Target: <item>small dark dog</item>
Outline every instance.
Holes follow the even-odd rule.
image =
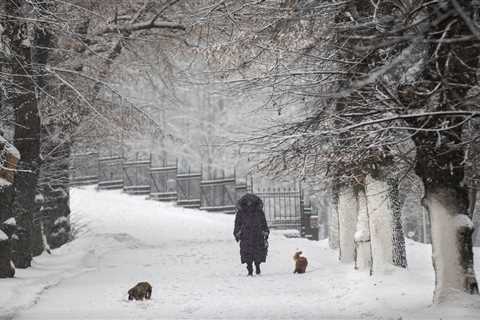
[[[139,283],[129,290],[128,291],[128,300],[134,300],[132,299],[138,300],[149,299],[151,298],[152,290],[152,286],[147,282],[139,282]]]
[[[294,273],[305,273],[308,262],[306,257],[301,257],[302,251],[298,251],[298,253],[297,251],[293,257],[294,262],[295,260],[295,266]]]

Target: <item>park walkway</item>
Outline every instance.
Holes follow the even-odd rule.
[[[338,263],[336,252],[330,249],[325,241],[316,242],[303,239],[285,237],[282,231],[272,232],[268,260],[261,276],[247,277],[245,268],[239,264],[238,246],[232,238],[233,216],[180,208],[169,204],[146,200],[139,196],[129,196],[117,191],[95,191],[93,187],[74,189],[72,195],[72,220],[77,227],[77,239],[68,245],[84,253],[83,258],[75,260],[77,270],[41,291],[32,304],[15,313],[14,319],[227,319],[385,319],[412,318],[433,312],[428,310],[433,288],[433,275],[429,261],[429,247],[410,243],[409,257],[417,261],[409,271],[395,271],[390,275],[371,277],[364,273],[354,271],[352,265]],[[128,302],[126,291],[138,281],[149,281],[153,287],[152,301]],[[302,249],[309,260],[309,273],[294,276],[292,256],[297,248]],[[32,269],[42,269],[42,264],[37,262]],[[74,253],[65,251],[66,256]],[[39,260],[48,260],[48,256]]]

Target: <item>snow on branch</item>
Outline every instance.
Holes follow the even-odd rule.
[[[398,115],[390,117],[371,120],[362,122],[341,128],[340,131],[345,132],[362,127],[380,123],[394,121],[396,120],[409,119],[428,117],[438,117],[442,116],[459,117],[468,117],[472,118],[480,116],[480,112],[474,111],[469,111],[457,110],[455,111],[448,111],[428,112],[412,114],[404,115]],[[440,127],[438,130],[442,130]]]
[[[97,35],[101,35],[111,33],[128,33],[136,31],[148,30],[153,29],[161,29],[186,30],[184,25],[173,22],[157,22],[154,20],[146,22],[125,25],[121,26],[115,25],[107,26],[97,33]]]

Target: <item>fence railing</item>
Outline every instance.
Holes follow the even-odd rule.
[[[89,153],[77,154],[71,158],[70,169],[70,181],[72,185],[81,186],[79,185],[97,184],[99,177],[99,158],[98,153]]]
[[[266,218],[270,226],[280,228],[294,228],[298,229],[300,226],[304,208],[303,207],[303,200],[301,191],[290,188],[289,189],[285,188],[266,188],[254,193],[262,199]]]
[[[121,189],[128,194],[137,195],[148,195],[150,199],[161,201],[176,201],[178,205],[189,208],[197,208],[210,211],[221,211],[229,213],[235,213],[235,205],[237,201],[247,190],[246,184],[237,183],[235,175],[212,179],[203,179],[202,173],[186,173],[178,168],[178,162],[172,163],[165,162],[161,165],[152,165],[152,157],[140,159],[126,159],[120,156],[99,157],[97,153],[77,154],[72,156],[70,171],[71,186],[76,186],[88,184],[98,184],[97,189]]]
[[[151,199],[162,201],[174,201],[180,206],[187,208],[196,208],[209,211],[219,211],[227,213],[235,213],[235,207],[238,200],[245,194],[254,190],[255,194],[262,199],[267,221],[270,227],[286,229],[299,229],[301,236],[318,239],[318,228],[315,224],[315,214],[310,206],[305,207],[303,195],[300,187],[288,188],[265,188],[258,190],[253,189],[253,179],[250,184],[237,181],[235,173],[230,176],[212,179],[204,179],[201,172],[185,172],[178,169],[178,162],[152,165],[152,156],[127,160],[119,156],[100,157],[95,153],[77,154],[72,156],[70,181],[72,186],[77,186],[89,184],[97,184],[97,189],[121,189],[128,194],[137,195],[146,195]]]

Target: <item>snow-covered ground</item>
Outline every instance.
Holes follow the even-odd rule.
[[[457,306],[431,306],[434,276],[431,264],[431,247],[408,241],[408,270],[391,270],[384,274],[371,277],[366,273],[353,270],[352,264],[339,264],[336,251],[330,250],[326,241],[312,242],[307,240],[286,238],[282,232],[276,231],[271,235],[269,255],[261,276],[247,277],[245,268],[239,262],[238,245],[232,238],[233,216],[209,213],[179,208],[174,205],[145,200],[141,197],[128,196],[118,191],[96,191],[91,187],[72,190],[72,218],[77,229],[77,239],[48,255],[35,258],[33,268],[17,271],[16,278],[0,280],[0,319],[172,319],[176,318],[203,319],[207,318],[226,319],[424,319],[478,319],[480,312],[480,297],[463,297]],[[149,281],[153,287],[152,301],[128,302],[126,291],[139,281]],[[301,275],[293,274],[292,255],[298,247],[309,259],[308,273]],[[476,267],[479,275],[480,251],[476,248]]]

